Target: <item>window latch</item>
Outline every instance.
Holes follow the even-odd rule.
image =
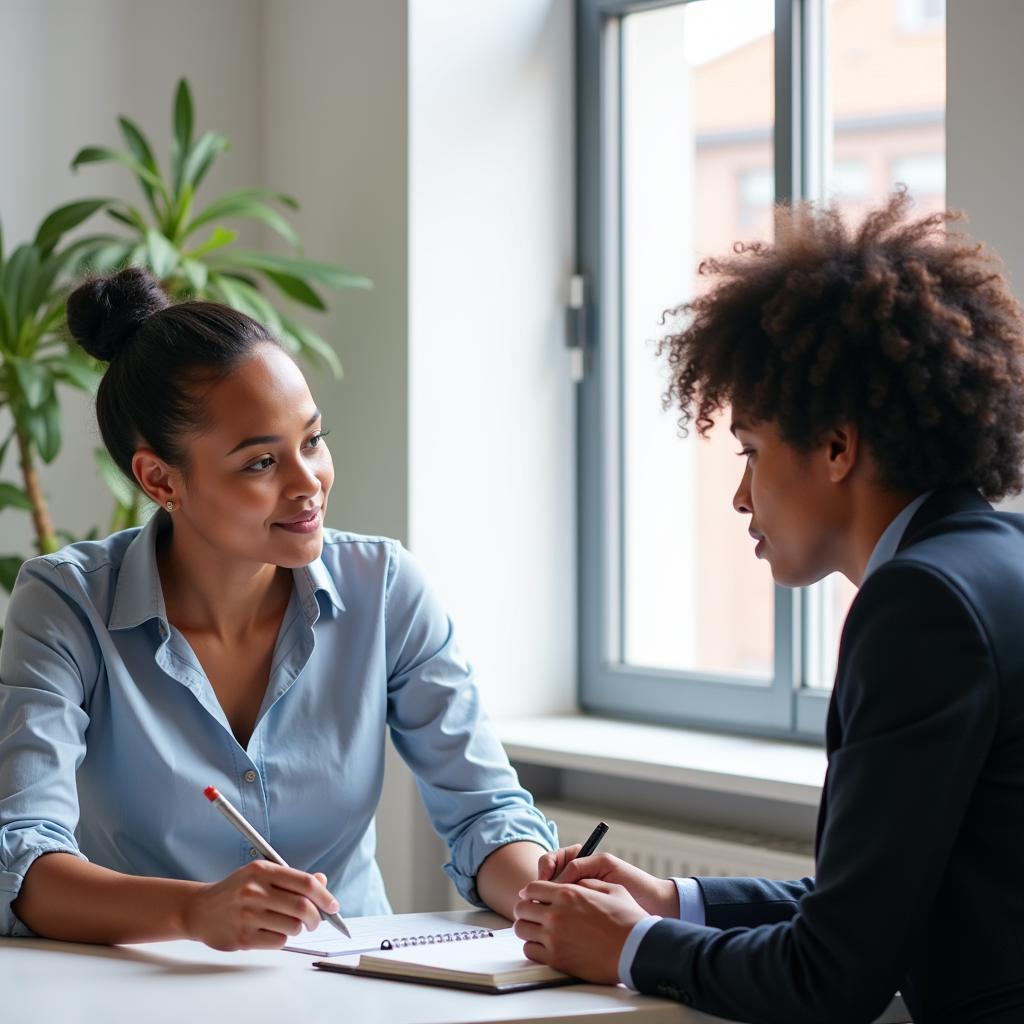
[[[578,383],[583,380],[585,371],[585,354],[587,335],[585,289],[585,278],[580,274],[574,274],[569,279],[566,344],[570,355],[570,374],[573,382]]]

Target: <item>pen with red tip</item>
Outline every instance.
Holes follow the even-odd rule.
[[[221,813],[252,845],[264,858],[284,867],[290,866],[228,800],[212,785],[203,790],[207,798]],[[321,916],[347,937],[351,937],[350,932],[340,913],[330,913],[320,910]]]

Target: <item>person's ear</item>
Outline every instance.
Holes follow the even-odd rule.
[[[859,454],[859,432],[857,426],[850,424],[841,424],[827,432],[824,441],[826,451],[828,479],[833,483],[839,483],[847,479],[856,467]]]
[[[134,454],[132,460],[132,470],[137,481],[148,497],[158,505],[172,511],[180,505],[181,495],[180,475],[169,466],[150,449],[140,448]]]

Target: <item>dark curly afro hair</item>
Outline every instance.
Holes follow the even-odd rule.
[[[736,243],[732,257],[703,261],[699,271],[716,279],[708,291],[665,315],[683,317],[681,331],[662,339],[657,352],[666,356],[671,377],[663,404],[679,408],[682,433],[693,423],[704,436],[727,404],[755,421],[774,421],[784,440],[800,450],[810,450],[835,424],[855,423],[879,468],[880,484],[896,491],[917,493],[942,484],[971,484],[993,501],[1021,490],[1024,461],[1024,332],[1019,305],[1011,295],[993,253],[945,229],[961,215],[947,212],[907,221],[908,195],[900,190],[855,229],[846,226],[835,206],[819,208],[807,203],[779,209],[775,243]]]

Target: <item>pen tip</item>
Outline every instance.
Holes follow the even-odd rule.
[[[204,789],[204,793],[208,800],[212,802],[218,798],[219,794],[217,789],[213,786],[209,786]]]

